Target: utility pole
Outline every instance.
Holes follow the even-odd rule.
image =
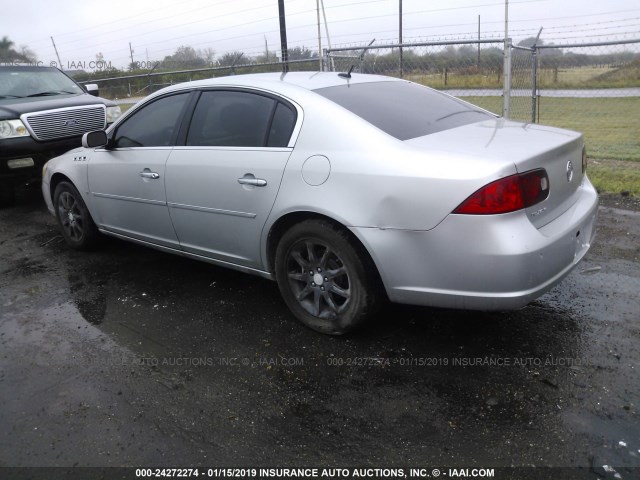
[[[53,37],[50,37],[55,51],[58,62],[59,68],[63,70],[63,66],[59,56],[59,54],[55,43]]]
[[[283,73],[287,73],[289,71],[288,56],[288,52],[286,32],[286,24],[285,13],[284,0],[278,0],[279,14],[280,31],[281,43],[282,61],[283,65]]]
[[[321,6],[324,23],[326,36],[329,49],[330,51],[332,48],[332,46],[329,33],[324,4],[324,0],[320,0],[320,6]],[[334,62],[333,57],[329,57],[329,59],[331,66],[331,71],[335,71],[335,66]]]
[[[132,48],[131,42],[129,42],[130,53],[131,61],[131,70],[135,69],[134,68],[134,61],[133,56],[134,50]]]
[[[511,65],[511,42],[508,33],[508,0],[505,0],[505,29],[504,48],[503,81],[503,117],[508,119],[510,115]]]
[[[402,45],[403,41],[403,21],[402,4],[402,0],[399,0],[399,44]],[[399,47],[400,63],[400,78],[403,78],[403,50],[402,46]]]
[[[480,42],[481,38],[480,25],[480,15],[478,15],[478,43],[477,62],[477,67],[479,70],[480,66]]]
[[[321,37],[320,14],[320,5],[319,0],[316,0],[317,14],[317,19],[318,41],[318,51],[319,67],[319,71],[323,71],[322,58],[322,42]]]

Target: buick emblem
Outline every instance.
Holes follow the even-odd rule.
[[[573,175],[573,165],[572,161],[568,161],[567,164],[566,171],[567,181],[570,182],[572,181]]]
[[[64,126],[67,127],[74,127],[78,125],[78,121],[74,119],[71,119],[64,121]]]

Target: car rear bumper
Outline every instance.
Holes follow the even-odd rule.
[[[586,254],[594,238],[598,203],[597,193],[586,176],[576,195],[577,201],[562,215],[540,229],[535,228],[522,211],[501,215],[450,215],[435,228],[428,231],[384,230],[376,228],[351,228],[371,252],[391,302],[441,307],[480,310],[506,310],[519,308],[529,303],[550,289],[564,278]]]

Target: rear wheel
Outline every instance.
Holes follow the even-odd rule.
[[[320,220],[308,220],[296,225],[284,234],[278,246],[275,259],[276,277],[280,291],[285,301],[298,320],[307,326],[321,333],[336,335],[345,334],[358,326],[373,312],[377,309],[379,295],[376,295],[376,274],[369,258],[359,252],[352,242],[347,233],[329,222]]]
[[[68,245],[75,249],[86,250],[95,246],[98,242],[100,234],[78,190],[70,182],[62,182],[56,186],[53,198],[55,213],[63,236]]]

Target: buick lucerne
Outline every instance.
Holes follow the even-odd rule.
[[[57,218],[66,242],[75,249],[89,248],[104,234],[275,280],[289,309],[303,324],[326,334],[344,334],[363,322],[383,299],[406,304],[481,310],[518,309],[537,298],[564,278],[586,254],[594,237],[598,197],[586,174],[587,162],[582,134],[571,131],[509,121],[463,101],[409,81],[373,75],[299,72],[295,73],[243,75],[178,84],[156,92],[132,108],[105,131],[85,133],[82,147],[47,162],[41,187],[49,209]]]

